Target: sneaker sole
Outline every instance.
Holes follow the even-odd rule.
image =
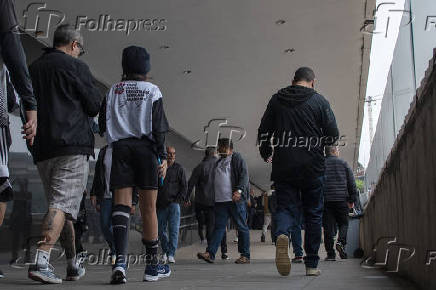
[[[155,282],[159,280],[159,273],[157,276],[145,275],[143,281],[148,282]]]
[[[276,257],[275,261],[277,269],[280,275],[284,276],[288,276],[290,274],[291,268],[291,263],[288,252],[289,248],[289,239],[283,236],[279,236],[277,239],[276,246]]]
[[[210,259],[205,259],[201,254],[197,254],[198,259],[203,260],[207,262],[212,264],[213,263],[215,262]]]
[[[161,274],[161,273],[158,274],[158,278],[165,278],[170,277],[171,273],[171,270],[169,270],[169,272],[165,274]]]
[[[32,280],[46,284],[61,284],[62,282],[62,280],[60,279],[51,279],[44,276],[39,275],[34,272],[29,272],[28,274],[28,278],[32,279]]]
[[[69,276],[64,279],[67,281],[77,281],[81,279],[84,275],[79,275],[81,276]]]

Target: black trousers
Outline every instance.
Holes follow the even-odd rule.
[[[204,227],[206,227],[206,239],[209,246],[212,238],[215,225],[215,214],[213,206],[205,206],[197,203],[195,206],[196,217],[198,222],[198,233],[201,240],[204,240]],[[223,238],[221,242],[221,253],[223,254],[227,253],[227,236],[225,232]]]
[[[349,210],[346,200],[341,202],[325,202],[324,207],[323,219],[324,229],[324,240],[325,248],[327,252],[328,256],[335,256],[334,243],[334,239],[338,230],[339,232],[337,241],[345,246],[347,241],[348,221],[348,216]]]
[[[25,248],[25,260],[22,262],[29,262],[30,256],[30,244],[29,237],[30,239],[32,220],[28,220],[26,221],[22,221],[16,224],[11,227],[12,233],[12,259],[17,260],[19,256],[19,251]]]

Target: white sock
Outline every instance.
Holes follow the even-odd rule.
[[[50,253],[42,250],[37,249],[37,253],[36,254],[37,260],[36,262],[38,266],[44,267],[48,265],[49,263]]]

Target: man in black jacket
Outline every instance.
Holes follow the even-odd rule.
[[[211,242],[209,243],[205,253],[197,253],[198,258],[204,260],[209,263],[213,263],[215,259],[215,255],[222,240],[225,232],[229,216],[231,216],[237,225],[239,238],[238,239],[238,250],[242,255],[234,262],[238,264],[246,264],[250,263],[250,246],[249,229],[247,223],[247,204],[249,188],[249,179],[247,165],[239,152],[233,152],[233,144],[231,140],[227,138],[222,138],[218,140],[218,151],[221,157],[216,164],[212,179],[213,183],[215,210],[215,226]]]
[[[292,85],[282,89],[273,95],[263,116],[258,132],[258,139],[260,154],[266,162],[272,162],[272,172],[271,179],[275,183],[277,200],[277,206],[275,218],[277,240],[276,245],[276,264],[278,271],[281,275],[289,275],[291,266],[288,252],[289,236],[296,224],[296,219],[304,209],[305,239],[304,246],[306,254],[305,261],[307,276],[319,276],[321,271],[317,269],[319,259],[318,252],[321,240],[321,233],[323,205],[324,159],[323,148],[326,143],[333,143],[339,134],[334,115],[327,100],[314,90],[315,75],[312,69],[305,67],[296,70]]]
[[[195,186],[195,210],[198,223],[198,230],[201,241],[204,240],[203,228],[206,227],[206,237],[208,246],[211,242],[215,224],[215,215],[214,211],[215,201],[213,186],[213,181],[212,179],[216,164],[218,160],[217,157],[216,147],[208,147],[205,152],[205,156],[201,163],[195,167],[188,182],[188,187],[187,196],[189,201],[193,189]],[[225,231],[221,244],[221,257],[225,260],[229,259],[227,253],[227,236]]]
[[[324,238],[325,248],[327,252],[327,261],[335,261],[334,238],[336,234],[336,228],[338,228],[339,232],[336,248],[341,258],[346,260],[347,256],[345,248],[347,238],[348,222],[348,216],[349,210],[353,208],[356,200],[357,190],[353,173],[347,162],[339,158],[339,149],[335,146],[326,146],[325,150],[326,154],[325,168],[324,206]]]
[[[23,127],[24,137],[27,141],[28,145],[32,146],[36,132],[37,124],[36,100],[34,96],[31,81],[27,67],[25,54],[20,39],[18,32],[18,24],[13,0],[0,0],[0,140],[4,140],[0,149],[0,226],[2,225],[8,201],[12,200],[13,194],[12,188],[9,181],[8,156],[11,139],[9,130],[8,99],[11,99],[8,93],[7,85],[9,85],[8,75],[15,90],[21,99],[22,112],[22,116],[25,120]],[[0,269],[0,278],[3,278],[3,274]]]
[[[30,72],[39,109],[38,114],[39,123],[33,151],[33,157],[42,180],[47,198],[49,208],[44,220],[42,233],[43,239],[38,248],[36,256],[36,264],[29,267],[29,278],[46,283],[61,283],[62,279],[58,278],[49,264],[50,250],[59,238],[65,251],[67,262],[67,280],[78,280],[84,275],[85,271],[76,261],[76,253],[74,245],[74,230],[72,221],[76,220],[83,193],[86,187],[89,170],[89,156],[94,154],[94,136],[90,126],[89,117],[94,117],[98,114],[102,98],[87,65],[77,58],[83,53],[83,39],[79,32],[69,25],[60,25],[54,33],[53,48],[45,49],[45,53],[30,66]]]
[[[180,224],[180,207],[179,202],[187,203],[187,184],[185,171],[179,163],[175,162],[176,154],[175,148],[171,146],[167,146],[167,157],[168,167],[165,179],[164,178],[163,186],[159,187],[157,201],[158,228],[161,245],[163,253],[163,259],[164,261],[168,260],[169,263],[175,263],[175,253],[177,249]]]

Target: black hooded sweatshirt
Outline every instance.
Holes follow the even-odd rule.
[[[327,100],[313,89],[294,85],[279,90],[270,100],[258,130],[258,141],[260,153],[264,160],[273,155],[271,180],[275,182],[286,182],[297,185],[324,175],[324,146],[334,143],[339,135],[335,117]]]

